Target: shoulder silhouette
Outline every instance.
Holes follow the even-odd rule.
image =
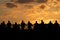
[[[31,30],[32,24],[29,20],[28,23],[28,30]]]
[[[57,19],[54,24],[54,28],[56,32],[57,31],[58,33],[59,29],[59,25],[57,21]]]
[[[59,26],[58,22],[56,20],[54,24],[55,26]]]
[[[45,21],[41,20],[40,27],[44,26],[44,22]]]
[[[24,28],[26,25],[24,21],[23,22],[22,20],[21,25],[22,30],[24,30]]]
[[[43,30],[41,31],[45,30],[45,25],[43,20],[41,20],[41,22],[39,26],[40,30]]]
[[[53,29],[53,23],[50,21],[48,24],[48,31],[50,31],[50,33]]]
[[[14,31],[19,31],[19,29],[20,29],[18,24],[15,22],[15,24],[13,26]]]
[[[50,21],[48,24],[48,26],[52,27],[53,23]]]
[[[34,24],[34,29],[37,30],[38,30],[39,24],[38,25],[37,20]]]
[[[12,25],[10,21],[8,21],[7,26],[7,30],[11,30],[11,25]]]
[[[4,21],[3,21],[0,26],[0,30],[3,31],[5,31],[6,25]]]
[[[41,20],[41,24],[44,24],[44,22],[45,21]]]
[[[54,24],[50,21],[48,24],[49,27],[52,27],[53,25]]]

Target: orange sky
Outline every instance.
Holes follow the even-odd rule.
[[[16,22],[19,23],[23,20],[27,23],[28,20],[30,20],[32,24],[33,23],[36,21],[38,21],[39,24],[40,22],[40,20],[44,20],[45,23],[47,23],[51,20],[53,22],[56,20],[58,20],[59,24],[60,22],[60,14],[59,16],[60,12],[60,2],[55,0],[51,1],[53,0],[49,0],[47,3],[43,3],[39,4],[41,3],[36,3],[32,2],[34,3],[25,4],[21,4],[13,2],[11,2],[17,6],[18,7],[11,8],[7,8],[5,4],[6,3],[0,4],[0,22],[5,21],[6,23],[9,19],[12,23]]]

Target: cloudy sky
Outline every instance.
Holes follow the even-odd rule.
[[[0,24],[3,20],[4,22],[5,20],[6,24],[9,19],[12,23],[16,22],[19,23],[23,20],[27,23],[28,21],[32,21],[30,22],[33,23],[36,21],[38,21],[39,24],[40,22],[40,20],[44,20],[45,23],[47,23],[51,20],[54,24],[55,19],[56,20],[60,23],[60,0],[0,0]]]

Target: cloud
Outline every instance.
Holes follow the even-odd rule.
[[[15,4],[11,3],[6,3],[6,7],[11,8],[17,7]]]
[[[45,3],[49,0],[38,0],[35,2],[40,3]]]
[[[40,8],[43,9],[45,8],[45,5],[41,5]]]
[[[34,2],[34,0],[18,0],[15,2],[20,3],[27,3]]]

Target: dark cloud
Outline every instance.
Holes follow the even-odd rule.
[[[45,3],[49,0],[37,0],[37,3]]]
[[[15,2],[20,3],[27,3],[34,2],[34,0],[18,0]]]
[[[11,3],[6,3],[6,7],[10,8],[17,7],[15,4]]]
[[[43,9],[45,8],[45,5],[41,5],[40,8]]]

